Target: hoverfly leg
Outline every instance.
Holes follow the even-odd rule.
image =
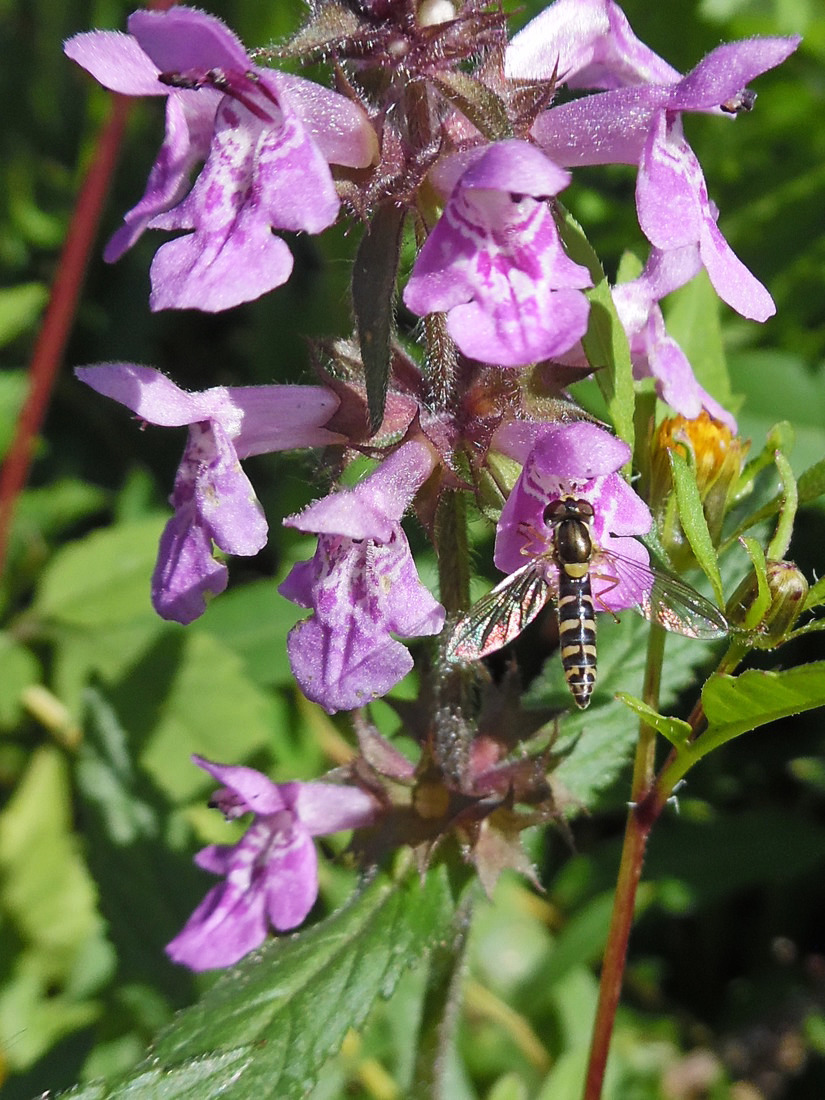
[[[591,575],[591,580],[599,580],[604,582],[608,582],[606,587],[598,594],[594,593],[593,598],[600,606],[600,610],[610,614],[616,624],[620,624],[620,619],[616,612],[609,608],[602,599],[602,595],[611,591],[620,584],[620,579],[614,576],[593,572]]]

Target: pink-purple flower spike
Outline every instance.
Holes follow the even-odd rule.
[[[253,454],[329,444],[341,438],[324,427],[339,405],[334,393],[321,387],[264,386],[210,389],[199,393],[187,393],[155,369],[128,364],[110,364],[75,369],[78,377],[97,391],[122,403],[145,422],[162,426],[189,426],[189,435],[170,500],[176,512],[162,534],[152,585],[152,604],[162,617],[189,624],[206,610],[206,596],[219,594],[227,587],[227,567],[213,558],[212,542],[228,555],[254,556],[266,543],[268,527],[253,490],[238,461]]]
[[[166,12],[137,11],[129,19],[130,36],[105,31],[78,35],[66,42],[66,53],[107,87],[129,96],[167,94],[166,135],[142,200],[125,216],[125,225],[110,242],[105,258],[115,260],[149,227],[188,231],[159,248],[152,266],[152,309],[195,308],[213,313],[249,301],[286,282],[292,270],[292,254],[273,228],[319,233],[335,221],[340,205],[327,161],[363,168],[375,157],[375,134],[360,108],[342,96],[304,80],[255,66],[240,41],[218,18],[181,5]],[[205,159],[204,167],[190,191],[189,177],[194,165]]]
[[[177,936],[166,946],[167,953],[174,961],[197,971],[230,966],[266,941],[270,927],[280,932],[294,929],[306,918],[318,895],[317,856],[312,838],[368,825],[376,819],[379,809],[375,799],[359,788],[322,782],[276,784],[252,768],[215,764],[197,756],[192,759],[223,785],[211,801],[231,819],[252,812],[253,820],[242,839],[233,846],[211,845],[201,850],[195,860],[200,867],[226,879],[211,889]]]
[[[441,218],[424,244],[403,294],[405,304],[416,314],[448,311],[448,331],[464,354],[481,362],[516,367],[560,355],[578,341],[586,330],[589,306],[581,289],[592,285],[588,271],[566,256],[547,200],[568,185],[570,175],[546,158],[539,150],[525,142],[512,140],[491,145],[459,178]]]
[[[318,548],[312,560],[296,564],[278,590],[289,599],[314,613],[295,627],[288,637],[288,651],[293,673],[306,696],[331,712],[357,708],[386,693],[414,667],[408,649],[392,637],[393,633],[405,638],[437,634],[444,624],[445,611],[420,581],[400,519],[417,490],[433,470],[434,457],[425,445],[409,441],[388,457],[375,472],[354,488],[334,493],[284,521],[287,525],[318,536]]]

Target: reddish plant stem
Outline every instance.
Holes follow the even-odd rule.
[[[42,426],[76,311],[90,252],[96,237],[103,206],[117,158],[129,110],[129,99],[115,95],[109,117],[98,138],[93,158],[81,187],[58,266],[48,305],[30,362],[28,391],[5,462],[0,473],[0,575],[4,565],[16,502],[27,481],[36,439]]]
[[[657,815],[645,804],[631,809],[627,822],[611,920],[603,963],[597,1009],[583,1100],[600,1100],[615,1017],[621,993],[629,939],[634,916],[636,894],[642,871],[647,842]]]
[[[647,843],[652,827],[662,809],[653,788],[655,769],[655,730],[642,721],[635,754],[630,807],[624,837],[613,907],[602,968],[598,1000],[583,1100],[600,1100],[611,1039],[621,992],[638,885],[641,877]],[[653,625],[649,639],[643,698],[652,708],[657,709],[664,652],[664,630]]]

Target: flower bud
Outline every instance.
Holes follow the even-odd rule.
[[[748,614],[759,594],[756,574],[752,571],[740,584],[727,605],[726,614],[732,624],[750,627],[753,631],[753,643],[757,648],[770,649],[780,644],[790,631],[804,606],[809,586],[802,572],[792,562],[778,561],[767,561],[766,566],[767,579],[771,600],[760,621],[756,624],[748,623]]]
[[[703,410],[696,419],[687,419],[681,416],[665,419],[658,428],[652,444],[650,505],[656,517],[665,546],[677,568],[693,564],[692,555],[678,518],[673,490],[673,482],[669,454],[677,451],[691,459],[709,532],[714,545],[719,543],[725,516],[730,505],[732,493],[743,467],[749,444],[735,436],[728,427]]]

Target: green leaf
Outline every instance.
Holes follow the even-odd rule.
[[[651,727],[664,736],[675,746],[685,743],[693,732],[689,723],[677,718],[663,716],[641,700],[621,691],[616,697],[647,723]]]
[[[426,958],[432,945],[446,935],[456,907],[445,867],[431,868],[423,884],[417,872],[408,870],[398,880],[381,873],[336,914],[305,932],[271,941],[220,979],[197,1004],[184,1011],[154,1042],[147,1065],[125,1080],[96,1092],[77,1090],[74,1098],[128,1096],[131,1100],[231,1096],[236,1100],[266,1096],[289,1100],[306,1097],[326,1060],[338,1049],[349,1028],[361,1028],[375,999],[390,996],[403,972]]]
[[[700,740],[700,744],[711,735],[720,744],[754,728],[825,704],[825,661],[819,661],[776,672],[757,670],[749,670],[737,676],[714,676],[709,679],[701,693],[709,728]]]
[[[191,761],[191,755],[196,752],[219,762],[238,762],[271,745],[274,735],[281,738],[285,719],[283,704],[270,698],[247,677],[240,658],[214,638],[196,630],[162,635],[109,692],[109,699],[132,733],[132,750],[160,788],[176,800],[189,799],[211,782]]]
[[[809,503],[817,499],[825,493],[825,459],[821,459],[802,473],[798,478],[797,485],[800,504]]]
[[[0,347],[4,346],[29,329],[34,327],[48,299],[48,289],[43,283],[31,282],[11,287],[0,289]]]
[[[563,215],[560,233],[571,259],[587,267],[594,284],[593,289],[586,292],[591,305],[587,331],[582,341],[589,363],[596,369],[595,376],[608,408],[616,434],[633,448],[634,440],[634,394],[632,366],[627,338],[613,302],[609,284],[598,257],[580,226],[568,211],[562,207]]]
[[[387,201],[378,208],[361,238],[353,265],[352,294],[365,377],[369,411],[370,433],[375,433],[382,423],[390,370],[393,309],[405,213],[404,207]]]
[[[749,670],[737,676],[713,675],[705,684],[702,693],[703,706],[709,727],[697,740],[682,749],[678,759],[665,769],[658,784],[660,790],[669,792],[695,763],[728,741],[767,723],[825,705],[825,660],[777,672],[758,670]]]
[[[68,544],[56,555],[44,573],[33,607],[33,613],[45,618],[87,627],[126,622],[143,615],[153,615],[150,600],[150,580],[157,555],[158,542],[165,520],[160,517],[151,517],[141,521],[95,532],[76,542]]]
[[[825,576],[823,576],[810,588],[804,606],[803,610],[808,611],[825,603]]]
[[[31,651],[16,642],[5,633],[0,633],[0,668],[3,672],[0,676],[0,728],[11,729],[17,724],[22,714],[21,699],[22,692],[29,686],[41,682],[40,664]]]
[[[744,353],[731,354],[728,359],[733,387],[746,394],[746,401],[739,415],[739,433],[743,438],[762,439],[779,420],[788,420],[793,426],[796,438],[792,461],[794,472],[798,475],[809,466],[822,465],[822,456],[825,451],[825,363],[814,369],[799,355],[772,350],[754,349]]]
[[[215,637],[230,648],[243,659],[246,671],[258,685],[269,685],[291,683],[293,678],[286,651],[286,638],[289,631],[306,612],[280,595],[274,582],[267,580],[243,585],[225,592],[210,605],[208,613],[199,621],[198,629]]]
[[[0,876],[4,885],[0,902],[0,956],[3,960],[3,980],[0,984],[0,1038],[6,1071],[26,1069],[63,1037],[89,1025],[100,1013],[92,998],[102,975],[95,956],[105,952],[103,924],[96,911],[96,890],[72,832],[73,809],[67,764],[61,752],[52,746],[36,750],[20,783],[0,816]]]
[[[772,598],[767,576],[767,565],[765,555],[759,542],[751,537],[744,537],[742,542],[752,563],[757,585],[757,593],[755,598],[746,613],[744,624],[745,630],[754,630],[761,623],[771,604]]]
[[[21,370],[5,370],[0,372],[0,456],[4,456],[12,440],[20,411],[24,402],[28,383],[27,371]]]
[[[710,581],[718,606],[724,606],[725,601],[716,554],[705,517],[695,475],[687,459],[677,451],[670,450],[669,455],[680,520],[696,560]]]

